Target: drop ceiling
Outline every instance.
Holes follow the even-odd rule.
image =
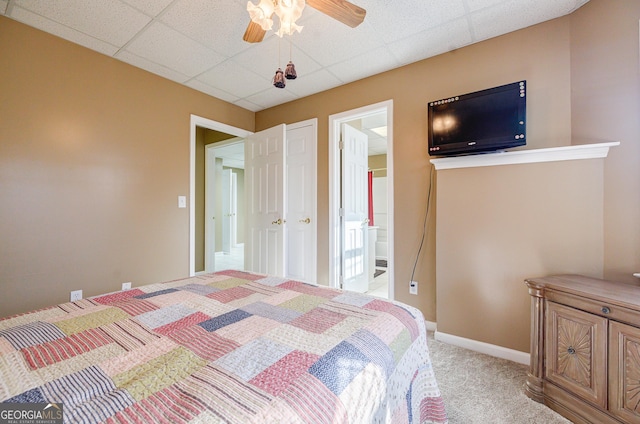
[[[252,111],[257,111],[326,90],[404,65],[568,14],[585,4],[589,0],[351,0],[368,11],[364,23],[356,28],[350,28],[307,6],[299,23],[304,26],[302,33],[280,39],[270,30],[262,43],[250,44],[241,40],[249,20],[245,0],[0,0],[0,13],[13,19]],[[271,82],[276,69],[285,66],[290,58],[295,64],[299,78],[289,81],[284,89],[274,88]]]

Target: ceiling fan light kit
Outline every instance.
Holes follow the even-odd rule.
[[[305,0],[259,0],[257,5],[248,0],[247,9],[251,19],[243,37],[246,42],[257,43],[262,41],[266,32],[272,29],[274,23],[272,17],[274,13],[279,18],[280,26],[276,34],[281,38],[285,35],[293,35],[296,31],[300,33],[303,27],[295,23],[301,16],[306,4]],[[365,10],[345,0],[307,0],[310,6],[350,27],[354,28],[363,22],[366,14]],[[285,72],[278,68],[273,79],[273,86],[280,88],[285,88],[285,79],[296,79],[297,75],[294,64],[290,60],[286,67]]]
[[[275,10],[273,0],[260,0],[259,4],[255,5],[249,1],[247,4],[247,10],[250,15],[251,21],[257,24],[265,31],[267,31],[271,29],[273,25],[273,21],[271,18]]]
[[[280,27],[276,34],[281,37],[285,35],[292,35],[295,31],[300,32],[303,27],[296,24],[296,20],[299,19],[305,6],[305,0],[260,0],[258,4],[254,5],[251,1],[248,1],[247,8],[252,22],[260,26],[265,31],[271,30],[273,25],[273,21],[272,17],[274,13],[278,18],[280,23]],[[245,41],[252,42],[257,42],[261,40],[254,41],[248,40],[245,32]]]

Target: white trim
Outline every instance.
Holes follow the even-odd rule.
[[[434,335],[435,340],[452,345],[457,346],[481,353],[500,358],[509,360],[521,364],[530,365],[530,354],[496,345],[486,343],[453,335],[436,331]]]
[[[534,163],[569,160],[601,158],[607,157],[610,147],[618,146],[620,142],[608,142],[606,143],[586,144],[540,149],[514,151],[482,154],[453,157],[431,159],[430,162],[434,165],[436,170],[504,165],[513,164]]]
[[[425,319],[426,330],[429,331],[430,331],[435,333],[437,329],[437,324],[436,322],[426,321]]]
[[[388,298],[392,300],[395,296],[394,283],[394,217],[393,150],[393,100],[387,100],[378,103],[335,114],[329,116],[329,236],[329,287],[339,288],[339,248],[340,242],[339,237],[340,223],[337,214],[340,192],[340,157],[338,145],[340,140],[341,124],[347,121],[364,117],[375,113],[386,112],[387,118],[387,179],[388,227],[387,231],[388,237]]]
[[[253,133],[252,132],[215,121],[192,114],[190,116],[190,166],[189,199],[189,276],[195,276],[195,193],[196,149],[196,127],[202,127],[213,130],[244,138]]]

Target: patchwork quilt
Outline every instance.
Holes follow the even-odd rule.
[[[424,319],[420,311],[407,305],[289,280],[236,271],[225,271],[94,297],[0,320],[0,403],[62,403],[64,422],[71,423],[287,423],[329,424],[346,423],[446,423],[446,415],[429,357]]]

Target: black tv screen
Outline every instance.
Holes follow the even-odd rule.
[[[430,102],[428,106],[428,139],[429,155],[440,156],[466,154],[481,152],[497,151],[526,144],[526,80],[512,83],[475,92]]]

